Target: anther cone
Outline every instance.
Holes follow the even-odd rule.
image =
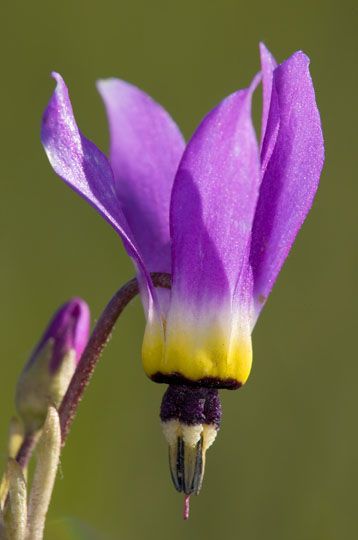
[[[219,428],[221,415],[221,406],[217,390],[209,388],[194,388],[184,385],[170,385],[164,395],[161,407],[161,418],[163,431],[169,447],[169,463],[171,476],[176,489],[187,496],[199,493],[202,485],[205,468],[206,452],[215,439]]]

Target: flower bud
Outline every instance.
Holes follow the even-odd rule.
[[[41,428],[45,420],[49,404],[58,408],[64,396],[88,340],[90,325],[90,315],[88,305],[81,298],[74,298],[59,308],[50,322],[40,341],[34,350],[18,381],[16,392],[16,405],[18,412],[24,423],[26,432],[31,433]]]

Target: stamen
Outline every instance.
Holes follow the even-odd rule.
[[[190,509],[190,495],[185,495],[184,498],[183,518],[184,520],[188,520],[189,519]]]
[[[186,495],[184,506],[184,517],[189,514],[189,494],[199,494],[203,480],[207,450],[214,441],[220,424],[221,408],[217,390],[205,388],[193,388],[182,386],[170,386],[164,395],[161,407],[161,419],[164,434],[169,446],[169,463],[171,476],[176,490]]]

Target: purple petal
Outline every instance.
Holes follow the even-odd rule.
[[[129,83],[116,79],[100,80],[97,85],[106,107],[110,129],[110,160],[115,179],[115,189],[139,250],[149,271],[171,271],[170,255],[169,210],[171,190],[178,165],[183,153],[185,144],[179,129],[166,111],[144,92]]]
[[[311,206],[317,189],[324,158],[324,151],[320,120],[309,70],[309,59],[301,52],[297,52],[275,70],[273,84],[277,93],[280,123],[276,144],[263,179],[253,229],[253,235],[250,260],[253,268],[254,278],[254,291],[257,316],[270,292],[297,234]]]
[[[279,118],[278,101],[276,89],[273,85],[273,72],[277,65],[273,56],[263,43],[260,43],[260,50],[263,92],[262,122],[261,129],[261,166],[262,174],[264,174],[268,162],[272,154],[277,138],[279,123]]]
[[[73,113],[66,85],[59,74],[54,72],[53,76],[57,82],[56,88],[45,112],[43,117],[41,139],[50,162],[56,173],[73,189],[92,205],[112,226],[121,238],[128,253],[133,259],[140,274],[145,305],[150,309],[154,293],[150,278],[135,244],[130,228],[126,220],[117,197],[115,190],[113,174],[109,163],[105,155],[90,141],[83,136],[77,126]]]
[[[152,361],[154,347],[144,344],[143,355],[146,371],[152,376],[157,372],[168,374],[177,373],[189,380],[198,381],[206,377],[242,385],[246,380],[251,368],[251,313],[243,289],[248,283],[239,277],[248,272],[248,250],[260,179],[260,167],[258,147],[251,117],[251,97],[259,80],[257,76],[249,89],[236,92],[227,98],[204,119],[188,144],[175,178],[171,203],[171,228],[173,263],[173,284],[167,323],[164,353],[156,363]]]
[[[173,281],[172,296],[184,299],[197,306],[204,300],[217,302],[232,298],[238,277],[241,271],[250,236],[260,179],[258,150],[256,138],[251,119],[251,98],[258,81],[257,77],[249,89],[236,92],[227,98],[205,118],[189,142],[178,170],[173,189],[171,208],[171,231],[173,246]]]

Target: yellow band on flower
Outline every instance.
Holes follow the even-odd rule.
[[[244,336],[238,332],[228,335],[219,328],[208,328],[204,330],[194,326],[177,324],[172,325],[163,342],[163,333],[154,325],[148,325],[145,334],[142,351],[143,366],[146,373],[149,377],[160,375],[168,376],[173,375],[180,376],[190,381],[199,381],[203,379],[214,379],[218,381],[231,381],[239,385],[245,384],[250,372],[252,361],[252,353],[251,338],[249,334]]]

